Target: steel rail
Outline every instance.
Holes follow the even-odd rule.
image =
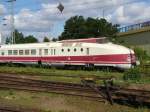
[[[134,89],[123,88],[121,87],[112,86],[108,85],[107,88],[104,86],[86,86],[81,84],[77,84],[60,82],[55,82],[47,81],[35,80],[26,78],[22,78],[5,76],[0,76],[0,88],[3,89],[11,89],[27,91],[38,92],[46,92],[51,93],[68,95],[85,97],[97,100],[104,101],[104,99],[108,101],[106,93],[109,88],[109,96],[113,99],[111,100],[121,99],[138,102],[137,101],[143,102],[147,102],[150,103],[150,91]]]

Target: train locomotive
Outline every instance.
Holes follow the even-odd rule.
[[[136,64],[135,55],[134,51],[126,47],[108,42],[106,42],[106,38],[104,37],[102,38],[92,38],[82,39],[66,40],[54,42],[38,43],[20,44],[16,44],[0,45],[0,63],[19,63],[26,64],[30,63],[37,64],[46,64],[52,66],[73,66],[94,67],[113,67],[123,69],[128,69],[132,67]]]

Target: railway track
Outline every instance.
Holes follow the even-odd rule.
[[[1,76],[0,79],[1,77],[1,81],[0,83],[3,84],[7,84],[11,83],[11,85],[18,85],[23,86],[34,87],[38,87],[52,89],[57,89],[62,90],[60,89],[67,90],[71,90],[80,91],[85,90],[87,92],[93,92],[91,89],[91,88],[85,86],[80,84],[65,83],[61,82],[53,82],[47,81],[35,80],[23,78],[11,77],[5,76]]]
[[[0,109],[0,112],[20,112],[22,111],[18,111],[7,109]]]
[[[40,112],[40,110],[34,109],[27,109],[14,107],[6,106],[0,106],[0,112]]]
[[[91,88],[83,86],[84,85],[76,84],[68,83],[56,82],[52,82],[37,80],[28,79],[24,78],[11,77],[5,76],[0,76],[1,81],[0,82],[0,88],[3,89],[13,89],[26,91],[39,92],[46,92],[60,94],[69,95],[85,97],[94,99],[100,101],[101,101],[102,97],[98,96],[98,95],[95,91],[91,90]]]
[[[5,108],[0,108],[0,112],[22,112],[24,111],[19,111],[11,109]]]
[[[13,76],[8,76],[0,75],[0,88],[3,89],[12,89],[25,91],[40,92],[45,92],[59,94],[69,95],[83,97],[89,98],[94,100],[99,101],[105,102],[107,100],[111,102],[109,103],[113,104],[114,101],[119,100],[127,101],[133,103],[146,104],[144,103],[150,104],[150,91],[123,88],[114,86],[110,86],[109,84],[104,86],[88,85],[76,84],[70,83],[56,82],[46,81],[36,80],[25,78],[20,78]]]
[[[141,90],[137,89],[132,89],[117,87],[110,87],[111,92],[113,99],[114,100],[121,101],[135,105],[141,105],[139,106],[144,105],[150,106],[150,91]]]

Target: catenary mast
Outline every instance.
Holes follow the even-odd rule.
[[[14,21],[15,23],[14,14],[14,2],[17,0],[8,0],[7,2],[11,3],[11,44],[15,44],[15,28]]]

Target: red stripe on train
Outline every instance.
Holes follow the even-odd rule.
[[[0,57],[0,61],[13,61],[16,62],[14,61],[18,62],[20,61],[27,62],[35,62],[40,60],[44,62],[66,62],[64,63],[68,62],[71,63],[69,62],[74,63],[100,63],[98,64],[103,63],[129,63],[129,61],[127,59],[129,55],[130,54],[116,54],[114,55],[100,55],[84,56],[56,56],[40,57],[22,57],[20,56],[16,57],[18,56],[12,57],[9,56],[5,57],[7,56],[2,56]]]

